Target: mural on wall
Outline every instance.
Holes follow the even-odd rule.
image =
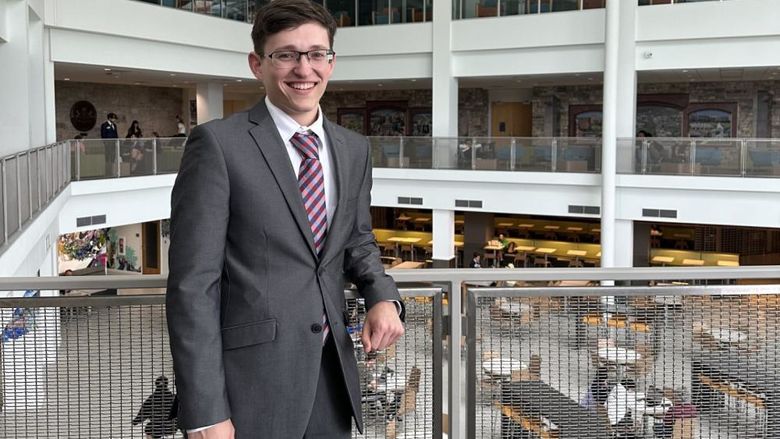
[[[344,108],[338,110],[337,123],[341,126],[361,134],[365,134],[365,108]]]
[[[107,239],[107,235],[105,229],[97,229],[88,231],[65,234],[59,237],[58,248],[59,254],[66,260],[75,260],[96,259],[106,245]]]
[[[667,106],[659,105],[640,105],[637,107],[636,124],[637,133],[641,130],[649,133],[655,137],[682,137],[683,113],[680,109]]]
[[[575,132],[574,137],[601,137],[602,133],[602,111],[584,111],[575,115]]]
[[[720,109],[703,109],[690,112],[688,116],[688,136],[693,137],[724,138],[732,137],[733,124],[731,112]]]
[[[375,108],[370,111],[368,120],[369,122],[368,135],[373,136],[402,136],[406,134],[406,111],[399,108]]]
[[[109,229],[109,236],[110,244],[109,249],[109,267],[113,269],[136,272],[140,272],[142,270],[138,266],[138,258],[135,249],[128,244],[128,239],[124,236],[119,236],[115,229]]]
[[[432,113],[430,109],[411,109],[410,123],[411,127],[410,132],[410,136],[431,136],[432,132]]]
[[[29,308],[15,307],[12,312],[10,320],[5,325],[2,331],[2,337],[0,340],[4,343],[18,339],[28,334],[34,330],[36,326],[36,316],[34,308]],[[40,294],[40,290],[27,290],[22,297],[38,297]]]

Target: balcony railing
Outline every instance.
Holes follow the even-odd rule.
[[[604,8],[607,0],[478,0],[474,1],[462,0],[455,0],[454,18],[466,18],[493,17],[534,14]]]
[[[779,267],[701,268],[697,269],[549,269],[399,270],[391,273],[398,282],[430,283],[441,287],[401,289],[407,308],[406,334],[396,347],[373,357],[362,354],[357,334],[365,309],[359,299],[346,299],[360,372],[368,438],[411,437],[441,438],[443,428],[451,438],[513,438],[528,435],[565,438],[666,437],[665,430],[685,429],[691,438],[737,437],[772,438],[779,436],[780,358],[777,317],[780,313],[780,285],[775,284]],[[2,345],[3,382],[0,430],[3,437],[141,437],[143,428],[130,422],[154,387],[154,380],[162,375],[175,382],[168,347],[163,295],[125,295],[147,288],[160,290],[167,280],[161,276],[93,276],[60,278],[0,278],[0,290],[27,290],[26,296],[61,291],[62,297],[0,298],[0,316],[5,324]],[[111,297],[87,297],[91,292],[119,294]],[[601,283],[619,283],[636,286],[597,286]],[[669,281],[684,281],[688,286],[670,286]],[[487,282],[498,285],[489,289],[476,286]],[[448,334],[465,334],[465,343]],[[448,303],[442,311],[442,287]],[[444,410],[442,394],[450,399]]]
[[[625,173],[671,175],[718,176],[755,177],[780,177],[780,140],[774,139],[685,138],[653,138],[635,138],[618,139],[618,173]]]
[[[707,2],[711,2],[715,1],[719,2],[726,1],[732,1],[730,0],[639,0],[639,6],[656,5],[675,4],[688,3]]]
[[[0,252],[8,245],[19,232],[49,204],[70,181],[71,174],[68,169],[69,158],[67,141],[19,152],[0,158]]]
[[[388,0],[380,1],[358,0],[321,0],[316,2],[321,4],[330,11],[339,27],[422,22],[431,21],[432,17],[432,0]],[[265,4],[269,0],[136,0],[208,15],[251,23],[258,8]]]

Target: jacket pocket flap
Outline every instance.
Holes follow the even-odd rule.
[[[228,327],[222,329],[222,344],[223,350],[227,350],[265,343],[274,340],[276,336],[276,328],[277,324],[276,319],[268,319],[262,321]]]

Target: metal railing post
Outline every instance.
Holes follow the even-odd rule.
[[[32,196],[31,185],[32,181],[31,176],[31,154],[28,150],[27,157],[27,188],[28,202],[29,218],[32,219],[34,210],[32,204]]]
[[[474,291],[467,290],[467,319],[466,342],[467,353],[466,370],[467,387],[466,394],[466,438],[476,438],[476,384],[477,380],[476,371],[476,318],[477,300]]]
[[[76,154],[76,166],[75,164],[76,181],[80,181],[80,161],[81,151],[79,146],[77,143]],[[85,154],[86,152],[86,147],[85,149]]]
[[[462,413],[461,412],[461,404],[462,400],[461,393],[462,374],[461,359],[461,337],[463,333],[462,326],[462,306],[461,301],[463,284],[461,280],[454,280],[450,282],[450,291],[448,292],[450,325],[448,350],[449,354],[448,406],[449,416],[449,433],[448,437],[451,439],[465,439],[460,430]],[[466,404],[471,404],[467,399]]]
[[[152,163],[153,167],[152,172],[153,175],[157,175],[158,170],[157,167],[158,166],[157,159],[158,148],[157,147],[157,138],[153,138],[152,143],[153,148]]]
[[[16,197],[17,217],[18,229],[16,230],[21,230],[22,223],[21,206],[21,184],[19,176],[19,172],[20,168],[19,163],[21,155],[20,153],[15,156],[16,176]]]
[[[551,144],[551,171],[553,172],[557,172],[557,138],[553,138]]]
[[[433,438],[442,438],[443,423],[442,421],[443,407],[443,400],[442,396],[443,392],[443,359],[442,344],[443,340],[442,333],[442,292],[438,291],[433,298],[433,368],[432,375],[433,381],[432,385],[434,398],[432,419],[433,423]]]
[[[510,149],[510,169],[511,171],[515,171],[516,167],[516,138],[513,137],[511,140]]]
[[[692,175],[696,175],[696,165],[695,161],[696,153],[696,141],[691,139],[690,144],[689,152],[690,168],[690,174]]]
[[[641,172],[642,174],[646,174],[647,170],[647,162],[648,146],[649,142],[646,138],[642,140],[640,160],[641,160]]]
[[[3,234],[4,238],[3,242],[6,243],[8,239],[8,233],[7,196],[7,181],[6,174],[7,176],[6,161],[5,157],[4,159],[0,159],[0,174],[2,177],[2,204],[3,226]]]
[[[118,138],[115,142],[115,150],[116,158],[115,156],[116,173],[115,177],[121,177],[121,160],[120,141]]]
[[[432,161],[431,165],[432,169],[439,169],[440,165],[439,164],[440,160],[438,157],[439,152],[437,151],[436,144],[436,137],[432,137],[431,140],[431,155]]]
[[[399,137],[399,168],[404,168],[404,139],[401,135],[401,137]]]
[[[740,175],[744,178],[747,174],[747,140],[743,138],[740,142]]]
[[[477,169],[476,162],[476,138],[472,138],[471,153],[471,158],[472,158],[471,162],[471,166],[472,170],[476,170]]]

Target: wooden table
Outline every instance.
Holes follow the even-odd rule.
[[[395,245],[395,256],[400,258],[400,244],[411,244],[412,246],[411,256],[412,262],[414,259],[414,244],[419,242],[422,238],[406,237],[391,237],[386,240],[389,242],[393,242]]]
[[[524,263],[524,267],[527,267],[527,253],[535,250],[535,246],[516,245],[518,246],[515,246],[515,250],[521,252],[523,256]]]
[[[683,265],[697,266],[701,266],[704,265],[704,260],[698,259],[691,259],[685,258],[687,259],[683,259],[682,264]]]
[[[548,262],[548,256],[556,251],[557,250],[553,248],[549,248],[539,247],[541,248],[536,248],[535,252],[540,253],[544,255],[544,259],[545,267],[547,266]]]
[[[569,249],[566,254],[570,256],[574,256],[575,258],[573,262],[573,266],[578,267],[580,263],[580,262],[579,258],[586,255],[588,251],[584,250],[583,250]]]
[[[424,266],[424,262],[405,261],[398,264],[390,268],[391,270],[400,269],[418,269],[423,267]]]
[[[673,262],[675,258],[670,256],[654,256],[651,260],[651,262],[657,263],[661,263],[663,267],[664,265],[668,263],[672,263]]]
[[[499,263],[498,256],[498,252],[504,249],[503,245],[487,245],[484,247],[482,247],[486,250],[493,251],[494,255],[494,264],[497,268],[500,264]]]

